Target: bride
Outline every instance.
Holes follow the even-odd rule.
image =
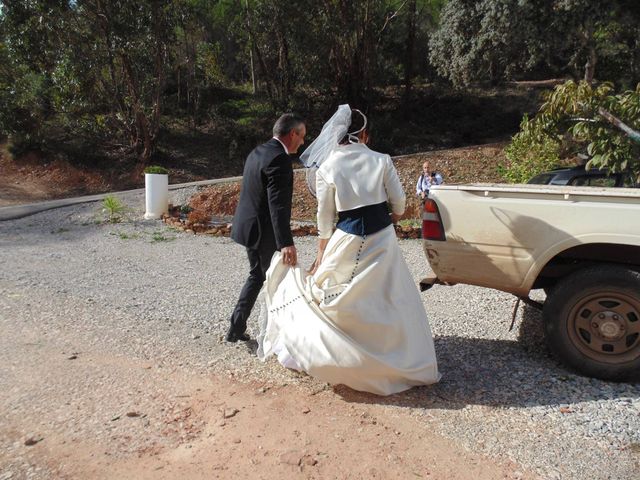
[[[309,272],[299,266],[291,267],[283,263],[278,252],[274,255],[265,283],[266,314],[262,315],[258,355],[263,360],[274,353],[284,366],[295,369],[332,384],[344,384],[354,389],[384,395],[396,393],[418,385],[436,383],[439,378],[432,335],[421,299],[398,245],[393,225],[405,210],[405,194],[390,156],[370,150],[366,145],[369,137],[365,114],[342,104],[300,158],[308,168],[309,186],[318,199],[317,219],[319,235],[317,256]],[[337,213],[336,231],[332,226]],[[352,121],[361,128],[351,128]]]

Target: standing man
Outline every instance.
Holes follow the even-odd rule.
[[[443,178],[441,174],[437,172],[429,172],[429,162],[425,161],[423,165],[423,171],[418,180],[416,187],[416,193],[422,200],[424,202],[428,196],[431,186],[435,185],[439,185],[443,183]]]
[[[276,122],[273,128],[273,139],[255,148],[248,156],[244,167],[242,185],[239,202],[233,219],[231,238],[238,243],[246,247],[250,267],[250,271],[230,320],[230,327],[225,337],[228,342],[246,341],[251,338],[245,333],[247,321],[264,281],[273,254],[277,250],[282,251],[284,263],[292,266],[297,264],[297,253],[293,241],[290,225],[293,185],[293,172],[290,154],[295,154],[304,142],[306,127],[303,119],[297,115],[288,113],[281,116]]]

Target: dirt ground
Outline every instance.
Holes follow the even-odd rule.
[[[314,479],[390,479],[423,478],[448,480],[531,479],[536,477],[513,464],[501,462],[466,450],[429,430],[431,414],[426,410],[419,414],[399,413],[375,402],[375,397],[340,386],[312,391],[307,388],[291,385],[270,386],[244,383],[231,378],[217,378],[178,370],[166,371],[151,362],[89,352],[69,353],[45,335],[27,327],[1,342],[12,352],[4,351],[11,360],[11,375],[25,378],[20,388],[23,392],[35,389],[32,408],[12,422],[2,436],[11,447],[0,452],[0,478],[113,479],[305,478]],[[116,413],[108,397],[127,397],[130,408]],[[91,396],[78,391],[81,385],[91,385]],[[47,388],[37,385],[37,378],[48,378]],[[79,425],[70,419],[87,418],[86,425]],[[96,424],[91,423],[94,417],[103,418]],[[74,342],[73,333],[64,342]],[[97,381],[105,378],[116,379],[109,382]]]

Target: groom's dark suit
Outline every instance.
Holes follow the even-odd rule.
[[[241,339],[246,329],[246,323],[264,281],[266,272],[275,251],[293,245],[290,223],[293,185],[293,172],[291,159],[280,142],[274,138],[256,148],[249,154],[244,167],[241,193],[232,224],[231,239],[246,247],[250,265],[250,273],[240,294],[238,302],[231,317],[231,323],[227,340]]]

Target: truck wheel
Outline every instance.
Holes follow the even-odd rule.
[[[640,272],[616,265],[607,264],[584,268],[569,275],[560,281],[550,292],[543,309],[546,342],[554,354],[581,374],[607,380],[625,381],[640,378]]]

